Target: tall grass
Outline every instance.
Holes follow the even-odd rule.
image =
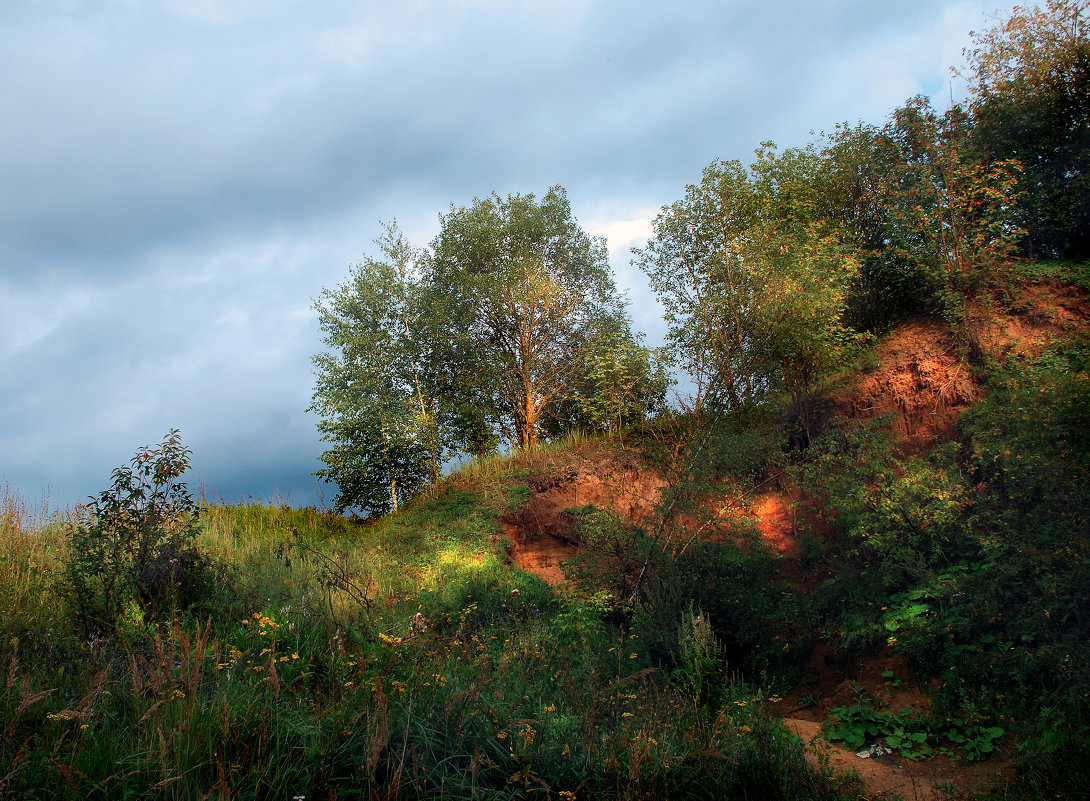
[[[765,694],[739,681],[726,685],[713,704],[700,703],[651,664],[638,632],[604,621],[601,609],[574,596],[558,595],[538,579],[504,565],[495,548],[496,520],[516,484],[480,493],[455,480],[388,519],[362,524],[312,510],[263,505],[205,506],[200,548],[215,564],[217,579],[206,598],[169,618],[126,617],[113,635],[84,641],[62,613],[49,637],[39,617],[0,640],[0,734],[0,798],[498,798],[720,798],[724,792],[771,798],[856,798],[859,788],[810,771],[797,744],[777,723]],[[60,526],[27,530],[26,515],[14,500],[5,505],[3,597],[29,613],[55,598],[65,540]],[[49,566],[32,573],[31,561]]]
[[[0,494],[0,608],[3,612],[0,629],[10,637],[17,637],[23,633],[48,631],[62,612],[58,599],[51,590],[56,578],[56,571],[66,552],[65,527],[71,523],[72,512],[51,509],[46,496],[36,505],[31,505],[6,482]]]
[[[501,491],[506,483],[527,473],[550,469],[559,461],[569,462],[571,454],[589,446],[608,446],[601,437],[588,434],[577,429],[566,433],[560,437],[544,442],[534,449],[506,454],[500,453],[483,455],[458,466],[440,485],[452,484],[459,486],[472,486],[488,495],[490,490]]]

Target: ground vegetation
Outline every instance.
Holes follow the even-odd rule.
[[[113,472],[107,489],[84,508],[56,514],[5,491],[0,507],[0,798],[484,798],[1085,799],[1090,782],[1090,436],[1090,266],[1079,257],[1084,226],[1084,1],[1052,0],[979,34],[967,58],[972,97],[940,114],[925,98],[909,99],[883,126],[845,125],[804,149],[759,148],[752,163],[716,161],[655,219],[653,237],[636,255],[668,311],[670,368],[689,373],[693,393],[667,405],[668,365],[634,333],[606,268],[604,245],[578,227],[563,191],[487,198],[442,214],[440,235],[419,251],[390,226],[378,251],[315,303],[326,340],[313,402],[329,447],[324,475],[339,485],[334,510],[196,500],[182,481],[191,455],[176,430]],[[1022,138],[1016,121],[1025,119],[1051,127],[1038,141]],[[473,457],[444,472],[450,456]]]

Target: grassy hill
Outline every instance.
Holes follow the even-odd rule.
[[[730,422],[671,414],[613,439],[571,438],[528,453],[471,464],[393,516],[361,522],[310,509],[202,504],[194,547],[139,575],[145,593],[105,624],[88,613],[103,585],[72,585],[73,515],[36,511],[7,491],[0,512],[0,730],[0,798],[782,798],[1086,798],[1090,779],[1090,493],[1090,313],[1077,268],[1035,264],[1016,290],[979,299],[964,333],[923,315],[895,329],[821,390],[817,425],[804,443],[774,407]],[[156,570],[174,571],[183,562],[191,579],[168,598],[148,595]],[[877,746],[893,753],[865,761],[848,754]]]

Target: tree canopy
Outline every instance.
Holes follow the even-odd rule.
[[[966,51],[971,110],[974,122],[972,140],[983,164],[1017,160],[1025,171],[1021,185],[1027,192],[1015,219],[1029,233],[1023,249],[1029,254],[1052,258],[1090,258],[1090,3],[1085,0],[1049,0],[1044,7],[1016,7],[1008,18],[973,36],[974,46]]]
[[[635,263],[646,272],[666,311],[670,340],[679,365],[692,376],[695,388],[691,401],[694,413],[709,407],[735,414],[785,390],[801,405],[813,383],[852,336],[841,320],[849,283],[857,268],[821,211],[816,175],[821,162],[811,149],[780,152],[766,142],[750,169],[737,162],[715,162],[705,169],[701,184],[687,187],[685,198],[664,208],[653,223],[654,236],[636,254]],[[809,415],[800,405],[800,420],[805,426]]]
[[[378,242],[383,259],[368,259],[353,267],[347,283],[322,293],[315,303],[328,351],[314,356],[317,377],[311,409],[320,415],[319,430],[331,447],[321,456],[328,466],[318,474],[339,485],[338,507],[355,506],[376,513],[398,508],[399,499],[436,477],[446,450],[441,439],[439,402],[433,394],[434,370],[419,258],[395,226],[388,226]]]
[[[442,229],[432,245],[431,280],[439,298],[447,299],[445,311],[450,336],[460,339],[473,361],[462,368],[459,381],[487,403],[493,424],[511,446],[526,450],[537,445],[543,421],[557,401],[572,393],[583,364],[604,331],[612,329],[623,317],[623,306],[608,267],[605,241],[588,236],[575,222],[563,187],[553,187],[538,201],[533,195],[480,198],[469,207],[453,208],[441,217]]]
[[[545,436],[560,436],[574,428],[600,428],[610,431],[643,418],[661,406],[668,381],[662,360],[640,345],[609,270],[605,240],[588,236],[574,219],[564,189],[554,186],[540,200],[531,195],[492,196],[440,216],[441,230],[429,248],[415,250],[393,225],[378,242],[381,258],[368,258],[351,270],[348,280],[334,290],[325,290],[316,302],[327,351],[314,357],[317,378],[311,409],[321,416],[319,428],[330,448],[321,455],[326,467],[317,474],[338,485],[337,507],[378,514],[397,509],[400,501],[438,478],[444,463],[458,454],[481,455],[502,446],[530,450]]]
[[[763,142],[751,163],[716,160],[653,220],[653,236],[634,256],[664,306],[670,361],[641,345],[608,269],[605,243],[579,227],[562,186],[542,195],[494,194],[440,214],[440,232],[426,249],[414,250],[392,226],[379,244],[382,256],[355,267],[346,285],[323,293],[317,304],[329,352],[318,355],[314,404],[329,448],[321,475],[340,486],[338,504],[380,513],[437,478],[445,461],[457,454],[480,455],[501,448],[528,449],[574,428],[615,431],[662,410],[671,369],[691,377],[694,393],[685,401],[697,420],[705,410],[732,417],[771,403],[782,403],[808,443],[823,382],[865,338],[922,307],[940,312],[967,338],[972,294],[999,285],[1016,255],[1084,257],[1090,253],[1090,48],[1086,19],[1088,0],[1048,0],[1047,7],[1015,8],[1009,18],[974,37],[966,56],[970,98],[940,113],[926,97],[909,98],[883,125],[843,124],[808,147],[783,150]]]

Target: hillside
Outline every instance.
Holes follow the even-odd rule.
[[[1063,267],[1028,266],[1018,290],[976,297],[967,337],[942,320],[919,313],[877,340],[822,385],[809,441],[804,448],[784,411],[768,405],[740,422],[671,414],[607,437],[573,436],[509,458],[482,458],[386,517],[356,521],[313,509],[212,505],[192,499],[177,480],[189,458],[175,431],[160,446],[141,449],[99,501],[97,516],[36,512],[8,491],[0,517],[0,599],[4,611],[0,655],[8,676],[0,686],[0,798],[572,798],[969,799],[1086,798],[1090,757],[1090,593],[1087,472],[1090,467],[1090,303]],[[150,533],[164,539],[144,556],[132,546]]]
[[[911,96],[881,123],[844,123],[785,150],[762,140],[749,160],[716,158],[655,213],[631,259],[661,308],[662,348],[644,345],[604,238],[584,229],[562,184],[540,193],[496,192],[443,206],[430,241],[413,241],[392,221],[339,285],[321,290],[311,306],[323,349],[314,355],[310,404],[322,447],[317,475],[334,487],[330,508],[211,503],[187,485],[194,455],[176,427],[112,471],[99,494],[72,510],[35,508],[6,488],[0,499],[0,801],[10,799],[304,799],[894,801],[1087,801],[1090,787],[1090,0],[1046,0],[995,18],[962,53],[963,103]],[[145,314],[132,314],[136,343],[172,354],[185,327],[151,338]],[[648,149],[618,192],[642,197],[657,154]]]
[[[958,420],[988,394],[987,376],[958,342],[945,321],[918,317],[894,329],[873,348],[859,373],[842,376],[826,395],[823,427],[862,425],[881,419],[893,449],[905,458],[916,459],[959,439]],[[939,797],[940,786],[975,793],[1011,780],[1010,760],[996,753],[976,766],[938,758],[918,762],[893,756],[863,762],[846,743],[830,744],[820,733],[833,708],[849,708],[861,697],[890,710],[912,709],[914,715],[927,716],[933,709],[926,676],[914,681],[901,655],[888,646],[844,659],[834,642],[814,641],[800,666],[801,679],[780,709],[790,729],[809,742],[816,737],[822,744],[812,755],[827,754],[835,768],[860,771],[871,792],[896,792],[907,798]],[[642,458],[638,446],[606,448],[601,442],[581,443],[537,463],[529,481],[530,494],[502,520],[511,563],[553,585],[567,583],[562,566],[588,547],[580,541],[575,510],[588,504],[613,512],[633,527],[650,527],[669,482]],[[715,523],[705,536],[713,542],[721,538],[724,531],[754,529],[773,560],[775,574],[795,593],[805,596],[836,574],[830,568],[840,554],[834,514],[785,463],[758,482],[742,486],[728,476],[719,477],[731,489],[709,492],[702,502]],[[990,364],[1028,364],[1076,332],[1085,331],[1090,312],[1084,292],[1058,281],[1026,284],[1001,312],[993,306],[976,308],[971,320],[977,344]]]

